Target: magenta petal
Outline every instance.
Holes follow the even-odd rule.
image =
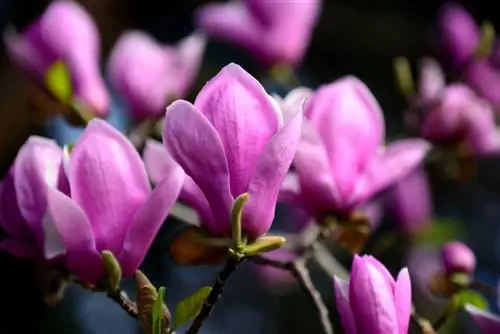
[[[445,87],[446,82],[444,73],[439,64],[435,59],[429,58],[425,58],[420,61],[420,67],[418,92],[419,98],[421,98],[424,103],[437,98],[442,91]]]
[[[365,84],[355,77],[348,76],[327,85],[320,87],[314,95],[310,98],[306,104],[305,114],[315,128],[322,139],[327,151],[331,169],[341,196],[346,197],[351,192],[355,182],[358,178],[360,173],[375,155],[377,150],[383,143],[385,129],[382,111],[373,95]]]
[[[356,276],[351,277],[349,292],[351,306],[354,317],[359,333],[367,334],[394,333],[398,333],[398,326],[394,304],[393,291],[389,289],[386,280],[381,272],[368,262],[361,262],[358,266]]]
[[[427,141],[419,139],[404,139],[396,142],[388,146],[384,152],[375,157],[361,177],[357,182],[355,189],[350,199],[352,205],[363,202],[408,174],[422,162],[431,147]]]
[[[180,169],[183,174],[182,169],[173,159],[162,143],[156,140],[148,139],[146,142],[145,147],[143,152],[144,162],[150,178],[152,182],[156,184],[162,181],[165,176],[171,172],[175,172],[176,169]]]
[[[8,237],[9,238],[4,239],[0,241],[0,250],[4,251],[16,257],[23,258],[36,259],[40,259],[41,255],[36,247],[31,244],[26,243],[17,239]]]
[[[395,282],[392,276],[385,266],[378,260],[375,257],[371,256],[363,256],[365,263],[369,263],[374,267],[381,273],[385,280],[388,285],[389,290],[393,291],[395,287]]]
[[[53,140],[35,136],[31,136],[28,140],[21,148],[16,159],[14,166],[14,180],[19,210],[37,237],[37,241],[41,242],[42,233],[40,224],[46,211],[47,199],[47,186],[57,186],[58,180],[59,169],[62,159],[62,151]]]
[[[468,13],[466,9],[460,5],[455,3],[447,3],[442,8],[440,12],[439,24],[442,36],[442,42],[445,50],[451,58],[454,65],[459,66],[463,65],[469,61],[473,55],[475,51],[480,38],[480,31],[479,27],[472,16]]]
[[[351,308],[349,301],[349,283],[337,277],[334,277],[334,288],[336,301],[336,305],[345,334],[357,334],[356,323],[355,323]]]
[[[295,168],[299,177],[302,198],[306,207],[313,212],[319,214],[326,209],[332,209],[335,205],[340,203],[341,198],[332,175],[327,153],[324,144],[317,134],[315,130],[307,120],[303,120],[303,124],[301,138],[293,162]]]
[[[75,202],[82,207],[90,221],[95,232],[98,249],[108,249],[115,252],[119,251],[126,230],[135,212],[150,194],[151,189],[143,162],[132,144],[117,130],[103,120],[94,119],[87,126],[82,136],[76,144],[71,155],[70,173],[71,195]]]
[[[212,125],[193,105],[186,101],[180,100],[171,104],[167,109],[163,134],[163,141],[170,153],[203,192],[210,205],[214,220],[210,222],[203,222],[204,226],[211,232],[215,234],[225,234],[231,231],[229,216],[234,199],[231,194],[229,183],[229,172],[225,153],[220,138]]]
[[[301,205],[300,200],[301,202],[300,195],[300,185],[297,173],[290,172],[286,174],[286,175],[283,181],[282,186],[279,192],[278,201],[287,203],[293,205]]]
[[[496,68],[486,59],[473,62],[473,63],[468,66],[465,73],[465,77],[468,83],[482,96],[486,99],[494,106],[499,109],[500,105],[500,92],[494,88],[500,86],[500,71]]]
[[[105,267],[100,255],[96,248],[94,235],[91,224],[82,209],[78,207],[74,201],[60,192],[52,188],[48,188],[48,206],[47,217],[57,230],[66,248],[65,261],[69,270],[83,281],[91,283],[95,283],[105,275]]]
[[[408,332],[410,318],[411,314],[412,302],[412,296],[411,283],[409,273],[407,268],[403,268],[399,273],[396,281],[395,294],[395,305],[399,330],[398,334],[407,334]]]
[[[18,206],[14,180],[14,170],[11,168],[0,184],[0,227],[12,237],[25,238],[32,235],[30,228],[26,223],[24,217],[22,216]]]
[[[220,136],[228,163],[230,178],[231,193],[236,196],[246,191],[254,167],[266,143],[279,130],[279,121],[277,116],[280,112],[275,106],[261,84],[241,67],[233,63],[226,66],[212,79],[205,85],[199,93],[194,104],[196,108],[204,114]]]
[[[118,255],[118,259],[122,267],[123,275],[127,277],[131,276],[137,269],[143,260],[150,246],[164,221],[165,221],[177,199],[184,180],[184,172],[180,169],[176,169],[168,173],[165,177],[156,187],[149,198],[139,209],[135,215],[132,223],[125,235],[122,250]]]
[[[259,23],[248,10],[243,2],[238,1],[234,1],[226,4],[208,4],[200,8],[196,14],[196,22],[198,27],[208,35],[237,45],[251,51],[256,51],[260,50],[259,44],[261,27]]]
[[[175,68],[180,75],[173,80],[173,84],[176,84],[177,90],[175,94],[178,98],[183,98],[188,94],[190,89],[198,74],[202,61],[207,41],[205,36],[198,32],[196,32],[178,42],[176,46],[176,57],[180,62],[181,65],[177,68]]]
[[[181,192],[178,199],[188,205],[195,210],[200,218],[203,225],[213,226],[215,222],[209,203],[207,199],[197,184],[193,180],[190,176],[185,175],[184,183]]]
[[[253,238],[258,238],[269,230],[274,218],[275,208],[279,191],[292,162],[299,142],[302,124],[302,113],[298,112],[276,135],[271,138],[264,148],[251,178],[248,190],[250,197],[249,201],[245,207],[243,230]]]

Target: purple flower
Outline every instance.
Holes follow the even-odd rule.
[[[500,329],[500,318],[499,316],[487,311],[479,309],[471,304],[464,305],[464,307],[467,312],[471,317],[474,322],[482,334],[494,334],[499,333]]]
[[[462,84],[453,84],[446,87],[441,93],[439,103],[432,105],[425,112],[420,128],[420,132],[423,137],[435,143],[442,144],[466,144],[469,151],[475,155],[486,155],[499,153],[500,147],[500,132],[495,123],[495,117],[492,107],[484,100],[477,96],[473,90]]]
[[[87,127],[64,164],[71,191],[70,197],[53,188],[48,187],[47,196],[46,228],[57,232],[58,237],[46,244],[45,253],[48,258],[57,250],[63,250],[66,265],[69,270],[85,282],[96,283],[105,276],[106,272],[101,256],[102,250],[109,250],[115,255],[121,266],[124,276],[131,276],[141,263],[158,230],[174,204],[182,184],[183,174],[173,169],[152,192],[144,165],[131,143],[118,131],[102,120],[92,120]]]
[[[444,50],[454,66],[461,67],[471,61],[479,42],[481,33],[480,28],[477,24],[474,19],[466,9],[457,3],[446,3],[441,9],[439,15],[439,26],[442,45]]]
[[[294,156],[299,140],[302,121],[302,113],[298,113],[284,124],[280,110],[258,81],[236,64],[229,64],[202,88],[193,105],[184,100],[176,101],[167,108],[163,138],[163,142],[174,159],[194,181],[192,192],[196,203],[194,207],[204,218],[201,224],[210,233],[216,236],[227,236],[231,234],[230,213],[235,198],[244,193],[250,193],[250,198],[243,213],[242,230],[251,238],[255,239],[266,233],[272,224],[279,189]]]
[[[461,242],[455,241],[451,242],[448,242],[442,246],[441,251],[441,256],[446,272],[450,274],[459,272],[462,273],[473,274],[475,270],[476,262],[476,258],[474,253],[468,246]]]
[[[197,14],[197,25],[209,35],[229,42],[246,49],[265,65],[271,65],[281,64],[296,65],[301,61],[306,51],[312,32],[320,13],[322,0],[296,1],[288,1],[245,0],[247,1],[232,1],[226,4],[209,4],[202,7]]]
[[[346,282],[336,277],[334,278],[337,307],[345,334],[407,334],[408,330],[411,311],[411,283],[407,268],[401,269],[396,282],[382,263],[370,256],[359,257],[355,255],[352,268],[350,281]]]
[[[422,169],[417,169],[395,184],[388,192],[386,200],[386,206],[389,213],[394,220],[396,224],[403,232],[411,234],[420,231],[428,226],[431,222],[432,208],[431,197],[431,193],[426,172]]]
[[[0,225],[7,235],[5,239],[0,241],[0,249],[8,252],[15,256],[44,260],[44,250],[54,237],[54,231],[47,228],[46,220],[47,200],[47,192],[49,187],[57,187],[61,189],[68,189],[65,186],[67,181],[62,170],[62,151],[54,141],[36,136],[31,136],[21,148],[12,167],[0,185]],[[54,256],[61,254],[55,251]]]
[[[464,75],[466,82],[477,91],[476,92],[489,101],[494,106],[499,109],[500,105],[500,93],[498,89],[500,85],[500,67],[492,62],[491,58],[486,58],[471,62],[465,70]]]
[[[73,1],[65,0],[56,0],[51,3],[41,17],[34,22],[19,34],[13,30],[7,30],[4,37],[9,55],[19,66],[36,80],[40,86],[44,86],[44,80],[50,67],[60,60],[67,66],[71,78],[73,102],[82,103],[100,117],[105,117],[108,113],[110,98],[99,70],[100,45],[98,29],[90,16],[81,5]]]
[[[315,217],[331,211],[339,215],[350,215],[354,208],[370,199],[380,191],[393,184],[413,170],[422,160],[430,148],[429,142],[419,139],[410,139],[398,141],[384,147],[384,137],[385,133],[383,114],[377,102],[367,87],[357,78],[349,76],[319,88],[313,96],[305,102],[305,115],[308,120],[303,122],[302,136],[294,161],[294,165],[299,176],[301,202]]]
[[[198,74],[206,44],[205,39],[201,34],[195,33],[181,41],[176,45],[162,45],[146,34],[138,31],[131,31],[123,34],[118,41],[109,59],[108,66],[112,83],[128,104],[132,115],[137,121],[149,117],[158,117],[163,116],[164,110],[169,100],[177,98],[185,98]]]

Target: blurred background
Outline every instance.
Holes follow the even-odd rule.
[[[384,109],[389,136],[394,138],[403,135],[403,113],[405,102],[394,84],[393,61],[396,56],[407,56],[413,64],[422,55],[436,55],[434,23],[441,1],[351,0],[325,0],[320,20],[315,30],[309,50],[299,74],[303,85],[313,87],[348,74],[356,75],[370,87]],[[102,295],[85,292],[78,287],[71,287],[64,301],[55,307],[46,307],[38,294],[35,264],[0,253],[0,301],[4,304],[0,316],[0,333],[65,333],[80,334],[103,333],[141,333],[134,322],[118,307]],[[246,263],[228,283],[224,295],[201,333],[320,333],[318,320],[308,301],[294,286],[284,291],[265,280],[256,280],[258,274]],[[478,277],[495,285],[500,274],[500,178],[498,161],[481,161],[476,177],[460,185],[433,179],[433,194],[436,216],[456,222],[465,232],[445,231],[456,237],[461,238],[474,249],[478,258]],[[210,2],[201,0],[81,0],[99,25],[105,58],[120,33],[129,29],[142,29],[162,42],[173,43],[193,32],[193,12],[198,6]],[[2,46],[0,58],[0,169],[3,176],[19,149],[29,135],[44,131],[31,120],[27,98],[31,88],[28,81],[9,61]],[[166,286],[166,300],[172,308],[178,301],[197,290],[199,286],[212,284],[218,268],[182,268],[169,263],[164,245],[168,240],[170,227],[176,224],[173,220],[158,237],[144,265],[144,270],[155,284]],[[244,52],[231,46],[210,41],[194,92],[229,62],[238,63],[257,76],[259,66]],[[12,23],[20,30],[42,13],[49,0],[0,0],[1,29]],[[460,1],[478,20],[489,19],[498,27],[499,20],[494,1]],[[390,251],[377,255],[395,271],[404,265],[409,246],[402,237]],[[326,301],[332,308],[334,302],[331,279],[312,265],[311,271]],[[269,92],[286,93],[286,88],[268,80],[264,84]],[[277,227],[286,217],[286,212],[278,212]],[[383,223],[380,233],[390,228],[390,221]],[[121,108],[117,97],[113,108]]]

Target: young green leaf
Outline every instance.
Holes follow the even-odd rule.
[[[232,209],[231,216],[232,232],[232,236],[234,244],[236,249],[243,247],[242,240],[242,219],[243,209],[250,196],[248,193],[243,193],[235,199]]]
[[[286,241],[285,237],[277,236],[263,236],[252,243],[244,247],[243,253],[248,256],[253,256],[280,248]]]
[[[176,310],[174,315],[174,319],[172,328],[174,330],[185,323],[193,319],[197,316],[201,309],[203,304],[210,293],[213,287],[202,287],[197,291],[193,294],[182,301],[177,305]]]
[[[165,287],[160,287],[158,291],[158,295],[153,306],[152,313],[152,334],[161,334],[163,330],[162,327],[163,304],[163,303],[165,291]]]
[[[66,104],[69,103],[72,97],[72,90],[71,77],[68,69],[66,65],[61,61],[57,61],[49,68],[45,76],[45,84],[49,91],[61,102]]]
[[[472,290],[462,290],[453,296],[453,301],[455,308],[458,308],[465,305],[470,304],[480,309],[485,310],[489,310],[489,305],[487,300],[480,294]]]

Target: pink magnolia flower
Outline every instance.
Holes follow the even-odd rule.
[[[69,196],[50,185],[41,187],[40,177],[44,175],[43,169],[36,173],[37,165],[25,167],[33,175],[15,182],[19,206],[25,217],[28,209],[37,208],[37,213],[43,217],[43,222],[33,227],[37,231],[44,229],[45,239],[41,238],[45,257],[48,261],[56,256],[64,255],[64,263],[70,271],[82,280],[89,283],[96,283],[107,274],[101,256],[102,250],[109,250],[116,256],[122,268],[124,277],[132,275],[141,263],[158,230],[175,202],[183,180],[182,174],[174,170],[163,179],[152,192],[143,162],[131,143],[118,131],[102,120],[93,120],[89,124],[71,152],[63,161],[64,173],[70,189]],[[15,173],[16,180],[22,175]]]
[[[500,317],[493,313],[480,309],[476,307],[471,304],[468,304],[464,306],[465,311],[469,314],[475,324],[482,334],[497,334],[500,330]]]
[[[279,109],[258,81],[236,64],[229,64],[204,86],[193,104],[182,100],[173,103],[167,108],[163,138],[165,146],[175,160],[193,180],[192,196],[195,202],[194,207],[203,217],[201,224],[209,233],[218,236],[226,236],[231,234],[230,213],[235,198],[244,193],[250,193],[250,199],[243,212],[243,231],[251,238],[257,238],[267,232],[272,223],[279,189],[293,158],[299,141],[302,116],[300,112],[290,119],[288,123],[284,123]]]
[[[100,56],[99,33],[93,20],[83,7],[74,1],[66,0],[56,0],[51,3],[41,17],[34,22],[19,34],[11,29],[7,30],[4,36],[8,52],[13,61],[36,80],[46,89],[44,79],[50,67],[60,60],[68,67],[72,85],[72,98],[75,102],[82,103],[100,117],[107,117],[110,98],[101,74],[99,66]]]
[[[122,35],[115,46],[109,59],[108,66],[112,83],[128,104],[132,115],[137,121],[149,117],[161,117],[169,100],[186,97],[199,71],[206,43],[205,38],[197,32],[180,41],[177,45],[162,45],[146,34],[138,31],[129,31]]]
[[[463,7],[456,3],[447,3],[442,7],[439,17],[439,24],[443,49],[454,67],[462,71],[466,82],[472,86],[480,95],[487,99],[496,107],[500,107],[500,94],[496,88],[500,85],[500,69],[498,59],[499,51],[499,44],[497,41],[495,49],[491,55],[478,59],[474,59],[474,55],[479,44],[481,36],[481,29],[469,12]]]
[[[473,274],[475,270],[476,264],[476,257],[474,253],[468,246],[461,242],[456,241],[452,241],[444,244],[441,249],[441,256],[445,269],[449,273],[453,273],[460,272],[469,274]]]
[[[411,286],[410,277],[406,268],[402,269],[399,273],[396,282],[382,263],[370,256],[359,257],[355,255],[352,268],[350,281],[346,282],[336,277],[334,279],[336,301],[343,329],[346,334],[376,333],[381,334],[404,334],[408,333],[411,310]]]
[[[354,208],[365,202],[409,173],[421,162],[430,148],[429,142],[419,139],[410,139],[398,141],[384,147],[384,121],[382,111],[368,88],[357,78],[350,76],[320,87],[313,96],[305,102],[305,115],[306,119],[303,123],[302,137],[293,164],[299,177],[300,189],[300,201],[311,214],[316,217],[329,212],[342,216],[351,214]]]
[[[268,288],[274,293],[291,289],[289,288],[297,287],[297,281],[289,271],[275,268],[271,266],[252,265],[252,271],[257,279],[267,288]],[[278,249],[273,251],[266,253],[266,258],[281,261],[291,261],[297,257],[293,251],[285,249]]]
[[[431,191],[425,170],[419,168],[412,172],[407,176],[395,184],[389,191],[385,200],[386,208],[399,229],[404,232],[411,234],[420,231],[430,225],[431,221],[432,211]]]
[[[0,225],[7,235],[0,243],[0,249],[10,253],[15,256],[44,260],[44,251],[56,236],[48,224],[46,215],[47,207],[47,192],[49,187],[58,188],[62,191],[68,191],[67,182],[62,167],[62,151],[53,140],[32,135],[21,148],[12,167],[0,184]]]
[[[266,65],[274,65],[281,63],[292,65],[297,65],[302,59],[306,51],[313,30],[320,13],[322,0],[296,1],[278,1],[252,0],[240,1],[236,0],[223,4],[209,4],[202,7],[197,13],[197,25],[209,35],[234,44],[247,50],[260,61]]]

